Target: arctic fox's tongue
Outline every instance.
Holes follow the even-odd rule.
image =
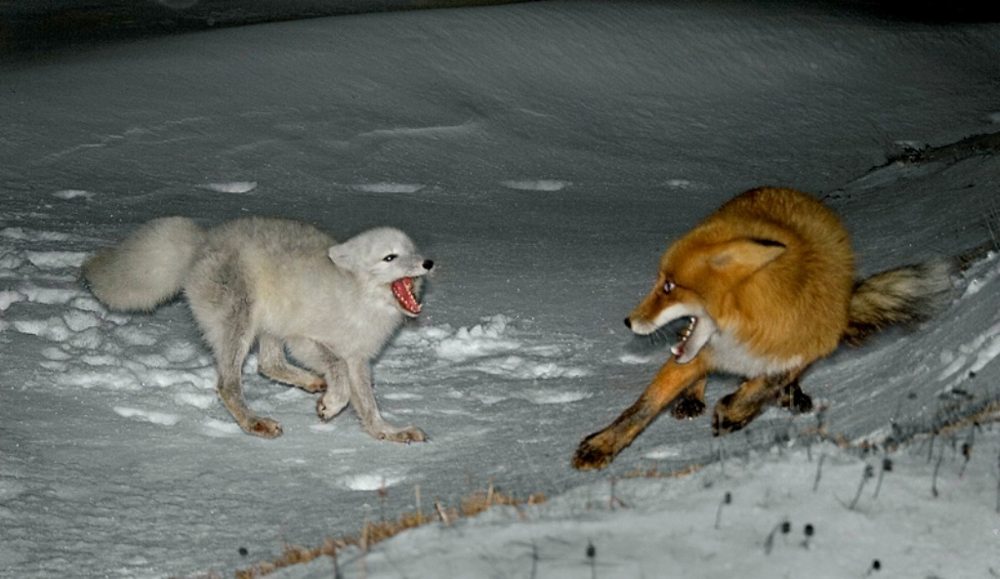
[[[421,310],[421,306],[417,301],[412,291],[413,285],[413,280],[409,277],[405,277],[392,282],[392,290],[395,297],[404,310],[415,315],[419,314]]]

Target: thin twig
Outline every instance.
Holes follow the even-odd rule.
[[[827,455],[821,454],[818,462],[816,474],[813,487],[813,493],[817,492],[821,477],[823,464]]]
[[[870,464],[866,464],[860,483],[855,496],[849,506],[849,510],[854,510],[861,495],[863,489],[867,481],[874,476],[874,469]]]

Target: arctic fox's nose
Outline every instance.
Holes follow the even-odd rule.
[[[422,267],[427,270],[431,270],[432,269],[434,264],[433,260],[428,260],[423,261]]]

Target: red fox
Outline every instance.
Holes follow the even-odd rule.
[[[834,212],[812,197],[792,189],[758,188],[745,192],[724,204],[665,252],[655,286],[624,322],[636,334],[647,335],[680,318],[689,320],[668,360],[638,400],[605,429],[585,438],[576,451],[572,464],[581,471],[605,467],[670,403],[676,418],[696,417],[705,410],[704,395],[707,373],[718,371],[747,377],[737,391],[722,398],[714,409],[713,431],[716,436],[742,429],[773,402],[795,411],[810,412],[812,399],[799,388],[798,378],[811,363],[831,353],[843,340],[856,345],[889,324],[920,322],[942,306],[952,288],[950,263],[943,261],[897,268],[857,282],[848,232]]]

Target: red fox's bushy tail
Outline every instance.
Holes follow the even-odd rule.
[[[949,261],[942,260],[902,267],[874,275],[857,283],[850,300],[848,326],[844,334],[844,340],[853,345],[859,344],[889,325],[900,324],[904,325],[917,323],[930,317],[946,305],[953,286],[951,279],[953,266]]]
[[[149,311],[178,294],[206,236],[205,231],[190,219],[181,217],[170,217],[150,221],[114,247],[102,250],[89,257],[82,266],[82,272],[95,296],[102,302],[113,309],[127,311]]]

